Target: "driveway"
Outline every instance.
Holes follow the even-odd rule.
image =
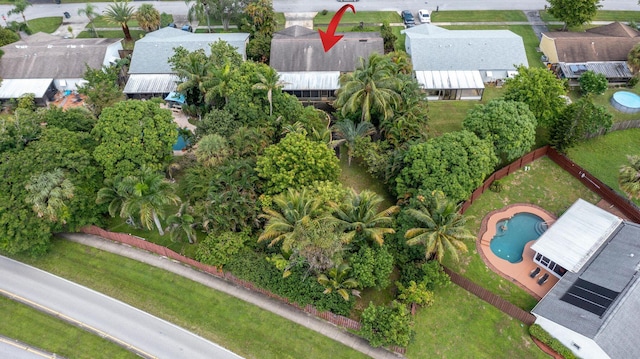
[[[114,299],[92,290],[51,274],[0,255],[0,294],[19,301],[72,323],[108,339],[128,349],[145,358],[240,359],[241,357],[220,346],[168,322]]]

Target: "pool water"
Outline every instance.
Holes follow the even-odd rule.
[[[640,96],[634,93],[626,91],[619,91],[614,93],[610,101],[612,106],[618,110],[625,113],[633,113],[640,112]]]
[[[528,242],[537,239],[547,228],[545,222],[539,217],[530,213],[517,213],[512,218],[499,221],[496,225],[496,234],[490,242],[490,247],[493,253],[497,256],[512,263],[517,263],[522,261],[522,255],[525,247]]]
[[[179,135],[177,140],[175,144],[173,145],[173,149],[174,151],[178,151],[182,150],[186,148],[186,144],[185,140],[182,135]]]

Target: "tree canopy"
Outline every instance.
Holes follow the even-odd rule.
[[[111,107],[104,109],[91,134],[100,142],[94,152],[95,159],[104,167],[105,177],[110,178],[118,176],[124,177],[135,173],[143,166],[159,171],[171,158],[173,145],[177,139],[177,127],[169,110],[161,109],[158,104],[150,101],[129,100],[120,102]]]
[[[585,71],[579,78],[580,89],[584,95],[589,94],[601,95],[604,94],[608,87],[608,81],[605,75],[601,73],[596,73],[593,71]]]
[[[340,173],[339,162],[333,151],[328,148],[325,144],[307,139],[304,133],[289,133],[279,143],[266,148],[263,155],[257,158],[257,172],[265,181],[265,192],[271,194],[279,193],[289,189],[299,189],[310,185],[315,181],[336,181]]]
[[[550,5],[548,12],[557,19],[564,22],[564,26],[563,30],[565,30],[569,27],[574,27],[582,25],[591,21],[595,16],[598,9],[602,7],[600,4],[600,0],[546,0]]]
[[[523,155],[531,149],[535,142],[536,128],[537,123],[535,117],[526,104],[519,102],[498,99],[491,101],[485,105],[478,105],[469,111],[463,122],[463,128],[475,133],[481,139],[485,139],[489,140],[493,143],[496,154],[502,163],[508,163]]]
[[[505,83],[505,100],[519,101],[527,104],[535,116],[540,126],[547,127],[552,124],[554,119],[560,114],[566,105],[565,100],[562,96],[566,96],[565,82],[557,78],[552,72],[545,68],[540,68],[534,67],[528,68],[523,66],[519,66],[517,75],[513,78],[507,79]]]
[[[433,138],[423,143],[415,144],[408,149],[403,159],[404,166],[396,180],[396,189],[398,196],[403,196],[408,193],[415,193],[419,190],[428,191],[441,190],[451,199],[456,202],[466,199],[471,192],[481,184],[485,177],[492,173],[497,162],[492,145],[489,141],[479,139],[474,133],[467,131],[460,131],[447,133],[439,137]]]
[[[556,120],[550,130],[550,142],[558,151],[563,152],[574,145],[578,142],[585,139],[587,135],[594,133],[602,129],[609,130],[613,123],[613,115],[607,111],[605,107],[594,104],[588,95],[567,106],[560,116]]]

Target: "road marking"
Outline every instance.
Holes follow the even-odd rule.
[[[96,334],[101,337],[123,347],[128,350],[133,352],[144,358],[151,359],[158,359],[157,357],[139,348],[109,334],[99,329],[59,312],[23,297],[0,288],[0,295],[29,306],[35,309],[58,318],[64,321]]]

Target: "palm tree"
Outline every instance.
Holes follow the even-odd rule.
[[[99,37],[93,21],[99,14],[96,11],[96,7],[91,3],[86,3],[84,8],[82,8],[78,9],[77,14],[80,16],[84,15],[89,19],[92,30],[96,37]]]
[[[626,193],[629,198],[635,198],[640,199],[640,156],[627,156],[629,164],[623,165],[620,167],[618,180],[620,188]]]
[[[24,12],[28,7],[33,5],[28,1],[26,0],[16,0],[13,5],[15,6],[6,14],[10,15],[15,14],[20,14],[23,18],[23,20],[26,26],[27,22]]]
[[[180,207],[177,213],[169,216],[167,220],[172,241],[177,242],[181,241],[183,236],[186,236],[189,243],[194,244],[196,236],[194,230],[195,220],[193,216],[187,212],[189,209],[189,203],[183,203]]]
[[[347,263],[342,263],[339,265],[328,270],[328,276],[324,274],[320,274],[317,278],[318,283],[325,287],[324,294],[328,294],[334,291],[341,295],[344,300],[348,302],[350,295],[348,289],[352,289],[351,294],[359,296],[359,292],[354,289],[359,285],[356,279],[348,276],[351,269]]]
[[[216,95],[225,98],[225,104],[228,104],[229,100],[228,95],[234,74],[230,63],[227,62],[219,68],[210,68],[207,77],[204,87],[206,90],[205,101],[210,104],[213,104]]]
[[[211,12],[210,6],[207,0],[185,0],[185,4],[189,6],[188,13],[187,13],[189,24],[195,19],[202,21],[202,19],[206,19],[209,34],[211,32],[210,19],[210,10]]]
[[[300,192],[290,189],[286,192],[278,195],[273,198],[273,204],[275,209],[269,208],[263,208],[264,213],[259,217],[268,219],[263,232],[259,237],[258,241],[270,240],[270,246],[282,241],[282,248],[284,252],[289,252],[298,238],[300,227],[307,225],[319,216],[320,203],[315,199],[310,196],[304,189]]]
[[[150,4],[142,4],[140,6],[135,14],[135,17],[138,22],[139,26],[144,30],[148,32],[156,30],[159,28],[161,20],[160,13]]]
[[[28,191],[28,195],[25,200],[27,203],[32,205],[32,209],[36,213],[38,217],[43,217],[52,222],[58,222],[65,224],[67,219],[70,215],[68,208],[65,201],[74,197],[74,192],[75,188],[71,181],[66,177],[64,172],[59,167],[51,171],[32,176],[24,188]]]
[[[226,139],[220,135],[213,133],[215,134],[210,134],[203,137],[198,141],[195,153],[197,160],[207,166],[216,166],[222,163],[231,153],[231,149]]]
[[[450,254],[456,262],[459,258],[458,251],[466,252],[467,248],[463,240],[466,239],[475,239],[475,237],[465,226],[466,222],[466,218],[458,212],[459,208],[454,202],[448,199],[441,191],[433,192],[430,202],[426,205],[420,204],[419,209],[409,208],[406,212],[423,226],[406,230],[405,236],[408,245],[415,245],[420,244],[425,246],[425,257],[428,259],[435,256],[438,261],[442,262],[445,252]],[[423,198],[418,199],[422,202]]]
[[[348,160],[348,164],[350,167],[353,156],[357,139],[372,135],[376,133],[375,127],[369,122],[361,122],[356,125],[352,120],[348,119],[337,122],[332,128],[339,139],[338,144],[344,143],[347,148]]]
[[[270,109],[269,116],[272,117],[273,107],[273,100],[272,96],[274,90],[278,90],[287,83],[279,80],[279,75],[275,69],[268,67],[265,74],[258,72],[257,75],[260,81],[252,86],[253,90],[258,90],[267,91],[267,99],[269,103]]]
[[[159,219],[164,218],[164,207],[171,204],[176,205],[180,202],[180,198],[175,194],[173,184],[166,180],[163,174],[151,170],[144,167],[140,175],[129,176],[123,179],[120,183],[124,192],[132,194],[122,203],[122,210],[125,213],[137,213],[141,223],[144,227],[150,230],[155,226],[161,236],[165,234]]]
[[[401,86],[400,82],[393,71],[394,66],[387,57],[377,54],[372,54],[367,61],[361,59],[359,68],[352,73],[341,75],[340,80],[340,88],[336,94],[336,99],[335,103],[336,107],[341,108],[341,113],[345,116],[351,113],[361,112],[361,121],[371,121],[371,117],[372,111],[382,115],[383,119],[388,119],[393,115],[394,109],[401,101],[399,90]]]
[[[120,25],[127,41],[132,41],[132,39],[128,25],[128,22],[135,18],[135,8],[128,5],[128,0],[114,0],[114,3],[109,5],[103,13],[105,20],[111,23]]]
[[[384,235],[395,233],[392,227],[393,223],[392,215],[399,211],[399,206],[392,206],[382,211],[378,212],[378,206],[384,200],[379,195],[372,191],[364,190],[359,194],[353,189],[347,195],[343,203],[339,204],[333,203],[331,205],[333,211],[332,214],[339,227],[343,229],[346,234],[345,241],[350,244],[354,239],[359,240],[365,239],[382,246],[384,240]]]
[[[202,102],[207,91],[205,85],[209,75],[208,68],[206,62],[206,56],[203,50],[196,50],[198,51],[189,52],[184,56],[179,67],[175,69],[177,75],[181,81],[177,87],[177,91],[186,94],[188,94],[192,88],[195,93],[194,95],[195,101]]]
[[[132,215],[132,212],[127,212],[123,205],[128,198],[133,194],[121,185],[122,178],[106,179],[105,182],[105,187],[101,188],[97,193],[96,204],[109,203],[108,210],[111,217],[115,217],[117,215],[122,218],[127,218],[132,223],[134,223]]]

